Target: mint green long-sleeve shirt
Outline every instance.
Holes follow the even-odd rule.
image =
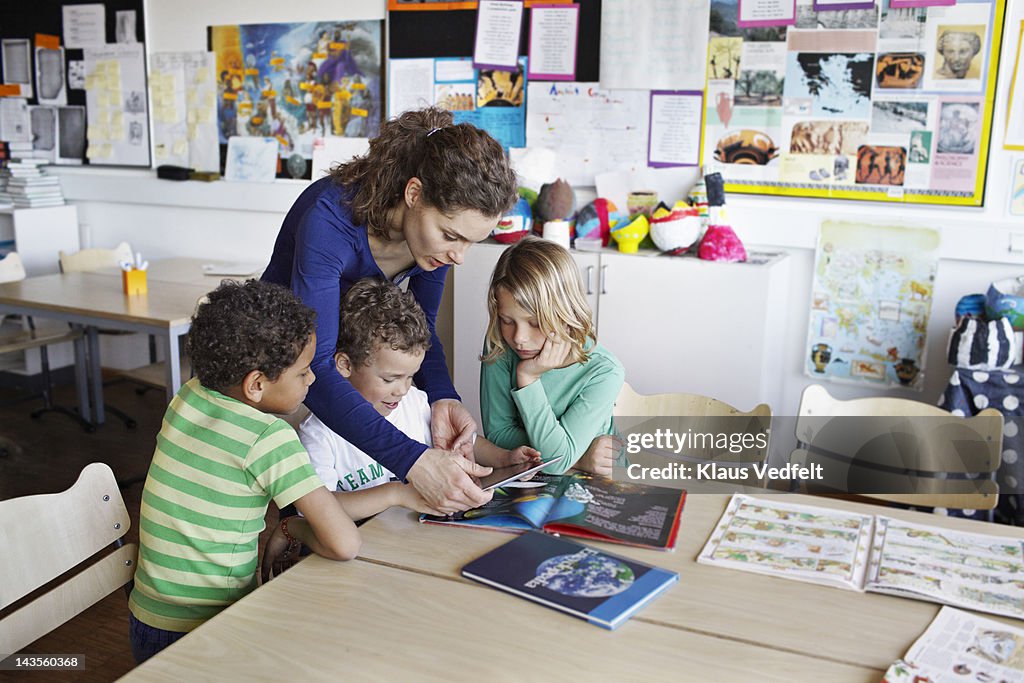
[[[501,447],[510,449],[527,444],[540,451],[542,459],[551,461],[544,471],[558,475],[572,467],[586,451],[595,437],[612,433],[612,408],[624,381],[624,370],[617,358],[601,345],[593,342],[587,346],[590,353],[588,361],[545,372],[540,379],[521,389],[517,388],[515,373],[520,359],[514,352],[508,351],[492,363],[484,363],[481,368],[481,409],[484,433],[487,439]]]

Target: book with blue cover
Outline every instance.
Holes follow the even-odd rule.
[[[518,482],[496,489],[491,501],[482,506],[449,516],[421,515],[420,522],[515,532],[537,529],[546,532],[662,550],[674,550],[686,495],[685,491],[609,479],[584,473],[573,472],[562,475],[538,474],[530,481]]]
[[[679,580],[678,574],[566,539],[531,530],[466,565],[462,570],[462,575],[471,579],[586,620],[609,630],[614,629]]]

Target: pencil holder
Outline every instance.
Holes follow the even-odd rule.
[[[122,270],[122,280],[124,293],[127,295],[140,295],[148,293],[147,280],[147,271],[136,269],[130,270]]]

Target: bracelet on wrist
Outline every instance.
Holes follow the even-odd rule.
[[[299,541],[289,532],[288,525],[290,521],[297,518],[297,516],[290,516],[292,517],[287,517],[281,520],[280,525],[281,530],[283,534],[290,544],[294,543]]]

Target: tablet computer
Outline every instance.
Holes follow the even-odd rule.
[[[529,476],[541,470],[549,463],[545,462],[535,465],[529,462],[495,469],[490,474],[480,478],[480,487],[485,491],[489,491]]]

